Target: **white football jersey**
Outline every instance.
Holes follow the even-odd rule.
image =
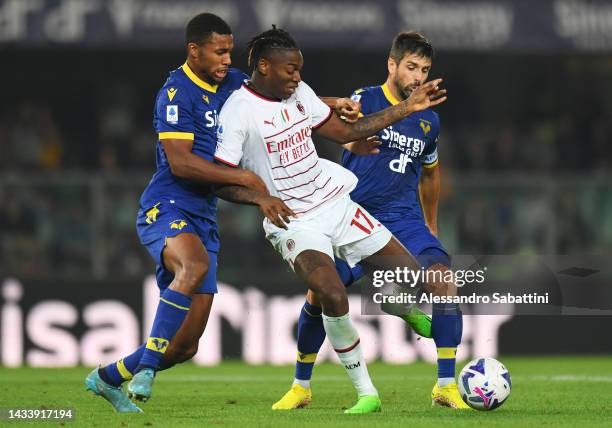
[[[266,184],[271,195],[280,198],[297,214],[302,218],[312,215],[321,207],[353,190],[357,183],[357,178],[352,172],[333,162],[318,157],[311,135],[313,130],[323,125],[331,116],[332,110],[320,100],[306,83],[300,82],[295,92],[290,98],[280,101],[266,98],[244,85],[230,96],[220,112],[215,159],[232,166],[241,166],[259,175]]]

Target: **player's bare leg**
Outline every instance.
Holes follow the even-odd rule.
[[[214,298],[214,294],[195,294],[192,298],[192,303],[189,312],[180,328],[170,343],[167,350],[164,355],[164,368],[168,368],[173,365],[188,361],[197,353],[198,349],[199,341],[205,330],[212,306]]]
[[[326,333],[339,358],[343,364],[358,393],[359,400],[357,404],[344,413],[369,413],[380,411],[381,407],[378,393],[369,376],[361,348],[358,334],[354,327],[350,318],[348,300],[345,288],[336,271],[334,262],[329,256],[319,251],[307,250],[299,254],[295,259],[294,268],[298,277],[304,281],[320,303],[323,310],[323,321]]]
[[[434,305],[434,310],[432,326],[432,334],[438,350],[438,381],[434,386],[431,396],[433,404],[458,409],[469,409],[460,396],[455,381],[454,372],[456,349],[461,340],[462,329],[461,312],[456,304]],[[365,259],[363,263],[374,269],[393,270],[397,267],[408,267],[412,269],[420,269],[419,264],[409,252],[393,237],[388,244],[375,254]],[[439,263],[431,266],[427,271],[438,271],[441,275],[430,275],[431,277],[441,279],[424,284],[424,290],[431,293],[435,296],[453,296],[458,293],[455,284],[444,281],[444,274],[449,268]]]
[[[135,374],[128,386],[128,394],[131,398],[142,401],[147,401],[151,397],[153,380],[156,372],[160,367],[165,353],[168,349],[170,343],[182,325],[189,312],[192,301],[191,297],[195,294],[207,274],[209,263],[208,254],[199,237],[191,233],[183,233],[167,239],[162,255],[162,259],[166,268],[174,274],[174,279],[168,288],[162,294],[155,319],[147,345]]]

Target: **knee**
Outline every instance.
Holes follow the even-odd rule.
[[[430,282],[424,289],[425,291],[430,293],[435,296],[457,296],[457,290],[456,286],[452,283],[444,282]]]
[[[443,282],[428,282],[426,288],[425,286],[425,291],[429,292],[436,296],[449,296],[450,286],[450,284]]]
[[[333,307],[338,307],[346,305],[348,301],[346,293],[344,290],[333,290],[328,292],[326,296],[326,301],[327,305],[331,305]]]
[[[184,284],[191,291],[195,293],[206,276],[209,266],[205,260],[192,259],[190,260],[186,260],[181,263],[175,274],[175,279]]]
[[[451,272],[445,265],[439,264],[435,264],[427,270],[427,282],[424,287],[425,291],[437,296],[453,296],[457,295],[457,288],[455,284],[452,280],[452,275],[447,275]]]
[[[298,275],[305,279],[310,290],[315,294],[322,306],[324,314],[330,316],[340,316],[348,312],[348,301],[345,287],[337,273],[332,261],[326,259],[313,257],[312,259],[306,259],[302,261],[306,267],[300,268],[302,269]]]
[[[325,314],[329,316],[341,316],[348,312],[348,299],[345,287],[341,284],[338,286],[324,286],[320,288],[320,292],[318,295],[321,305]]]

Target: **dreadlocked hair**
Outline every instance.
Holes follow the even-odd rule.
[[[247,45],[249,51],[248,60],[248,65],[251,69],[255,68],[257,63],[267,50],[272,49],[298,49],[297,43],[287,31],[277,28],[276,25],[272,25],[272,29],[266,31],[254,37]]]

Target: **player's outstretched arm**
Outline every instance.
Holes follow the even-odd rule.
[[[287,225],[290,221],[289,216],[295,216],[295,213],[280,199],[269,195],[267,192],[263,193],[246,188],[241,186],[230,185],[215,188],[215,194],[220,198],[230,202],[258,206],[263,215],[271,221],[276,226],[280,228],[287,229]]]
[[[403,119],[412,113],[430,108],[440,104],[446,100],[446,90],[438,88],[443,79],[437,79],[426,83],[415,90],[411,94],[407,99],[395,105],[380,111],[363,117],[355,123],[350,124],[343,121],[335,115],[332,115],[328,121],[316,130],[319,134],[327,138],[343,144],[355,140],[370,136],[382,129],[398,121]]]
[[[439,165],[435,164],[434,166],[428,167],[423,167],[422,170],[418,188],[422,208],[426,223],[432,234],[438,235],[437,219],[440,188],[440,174]]]
[[[229,168],[218,165],[192,153],[191,151],[193,143],[193,140],[165,139],[160,140],[169,163],[173,175],[182,178],[203,183],[217,185],[236,185],[262,192],[267,194],[267,190],[265,185],[259,176],[250,171],[245,169]]]

